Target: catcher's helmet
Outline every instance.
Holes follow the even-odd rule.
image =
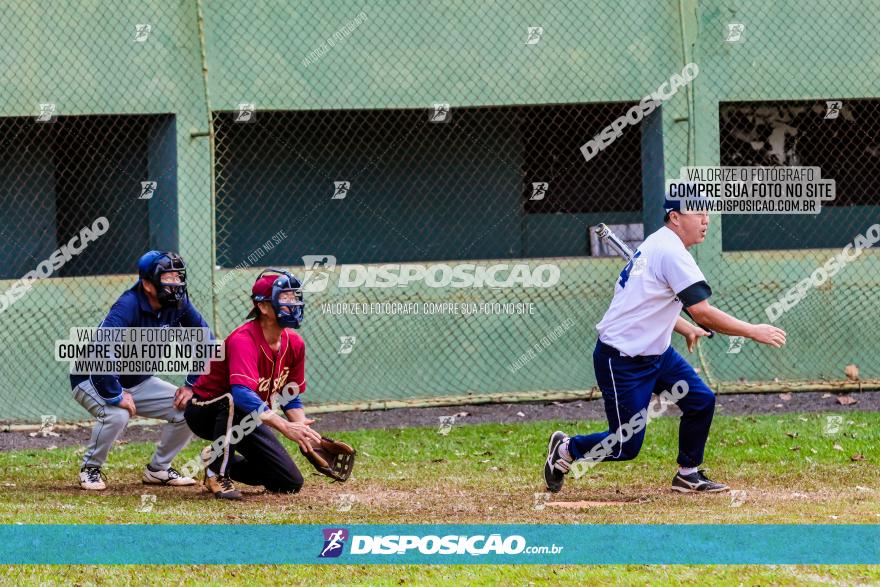
[[[299,328],[304,318],[304,305],[302,286],[302,282],[286,270],[270,268],[260,273],[252,288],[252,299],[255,306],[247,318],[256,318],[259,313],[257,306],[257,302],[270,302],[275,311],[277,323],[283,328]],[[267,275],[274,273],[278,275]]]
[[[141,281],[148,281],[155,287],[157,298],[162,307],[181,307],[187,297],[186,274],[186,267],[183,259],[176,253],[153,250],[144,254],[138,261],[138,270]],[[175,272],[179,275],[179,279],[172,279],[169,274]]]

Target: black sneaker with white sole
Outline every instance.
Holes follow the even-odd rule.
[[[689,475],[682,475],[680,472],[675,475],[672,482],[672,489],[679,492],[689,493],[694,492],[723,492],[730,488],[725,484],[712,481],[705,476],[703,470],[699,470]]]
[[[564,482],[564,475],[570,470],[571,462],[561,456],[559,451],[559,447],[568,440],[568,436],[564,433],[560,431],[555,431],[550,438],[548,446],[548,455],[544,467],[543,473],[546,486],[550,492],[555,493],[560,491]]]

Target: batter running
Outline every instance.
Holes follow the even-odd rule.
[[[685,307],[697,323],[722,334],[746,337],[777,348],[786,344],[786,332],[772,325],[747,323],[711,306],[708,301],[712,291],[687,248],[704,241],[710,220],[706,213],[681,213],[680,201],[666,198],[664,225],[646,239],[619,275],[611,304],[597,327],[599,335],[593,355],[594,368],[609,425],[609,430],[570,438],[562,431],[551,434],[544,472],[545,484],[550,492],[561,491],[565,476],[579,459],[617,461],[631,460],[637,456],[643,443],[646,425],[645,418],[652,394],[676,388],[685,394],[675,402],[682,411],[679,429],[678,470],[673,478],[672,489],[682,492],[716,492],[728,490],[728,485],[709,480],[699,466],[703,463],[704,451],[714,413],[715,396],[685,359],[669,345],[673,330],[686,337],[688,350],[692,351],[699,338],[709,333],[678,316]]]

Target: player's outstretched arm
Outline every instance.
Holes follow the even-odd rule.
[[[305,422],[307,419],[303,408],[297,408],[285,409],[284,412],[289,422]]]
[[[769,324],[752,324],[738,319],[717,308],[711,306],[706,299],[687,308],[695,320],[706,327],[721,333],[736,336],[741,336],[778,348],[784,345],[786,341],[786,334],[784,330]]]
[[[292,422],[285,419],[271,411],[266,411],[262,417],[263,423],[277,430],[287,438],[295,442],[304,450],[309,450],[312,444],[320,443],[321,437],[319,434],[310,428],[310,424],[314,423],[314,420],[305,419],[300,422]]]

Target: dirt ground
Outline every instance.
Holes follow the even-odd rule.
[[[319,414],[315,415],[315,429],[328,435],[338,431],[425,426],[439,426],[441,417],[456,415],[456,425],[556,420],[595,420],[604,418],[602,402],[598,400],[589,401],[537,402],[397,409]],[[721,395],[717,397],[716,413],[727,415],[743,415],[777,413],[794,413],[880,411],[880,391],[867,391],[845,394],[858,402],[844,406],[837,401],[839,395],[819,392],[805,392],[782,395],[778,394],[741,394]],[[75,429],[57,429],[58,436],[31,436],[29,432],[16,431],[0,432],[0,451],[16,450],[32,448],[39,449],[84,444],[90,435],[90,427],[79,427]],[[157,426],[130,425],[118,442],[154,442],[157,438]],[[668,413],[673,417],[679,414],[673,407]]]

